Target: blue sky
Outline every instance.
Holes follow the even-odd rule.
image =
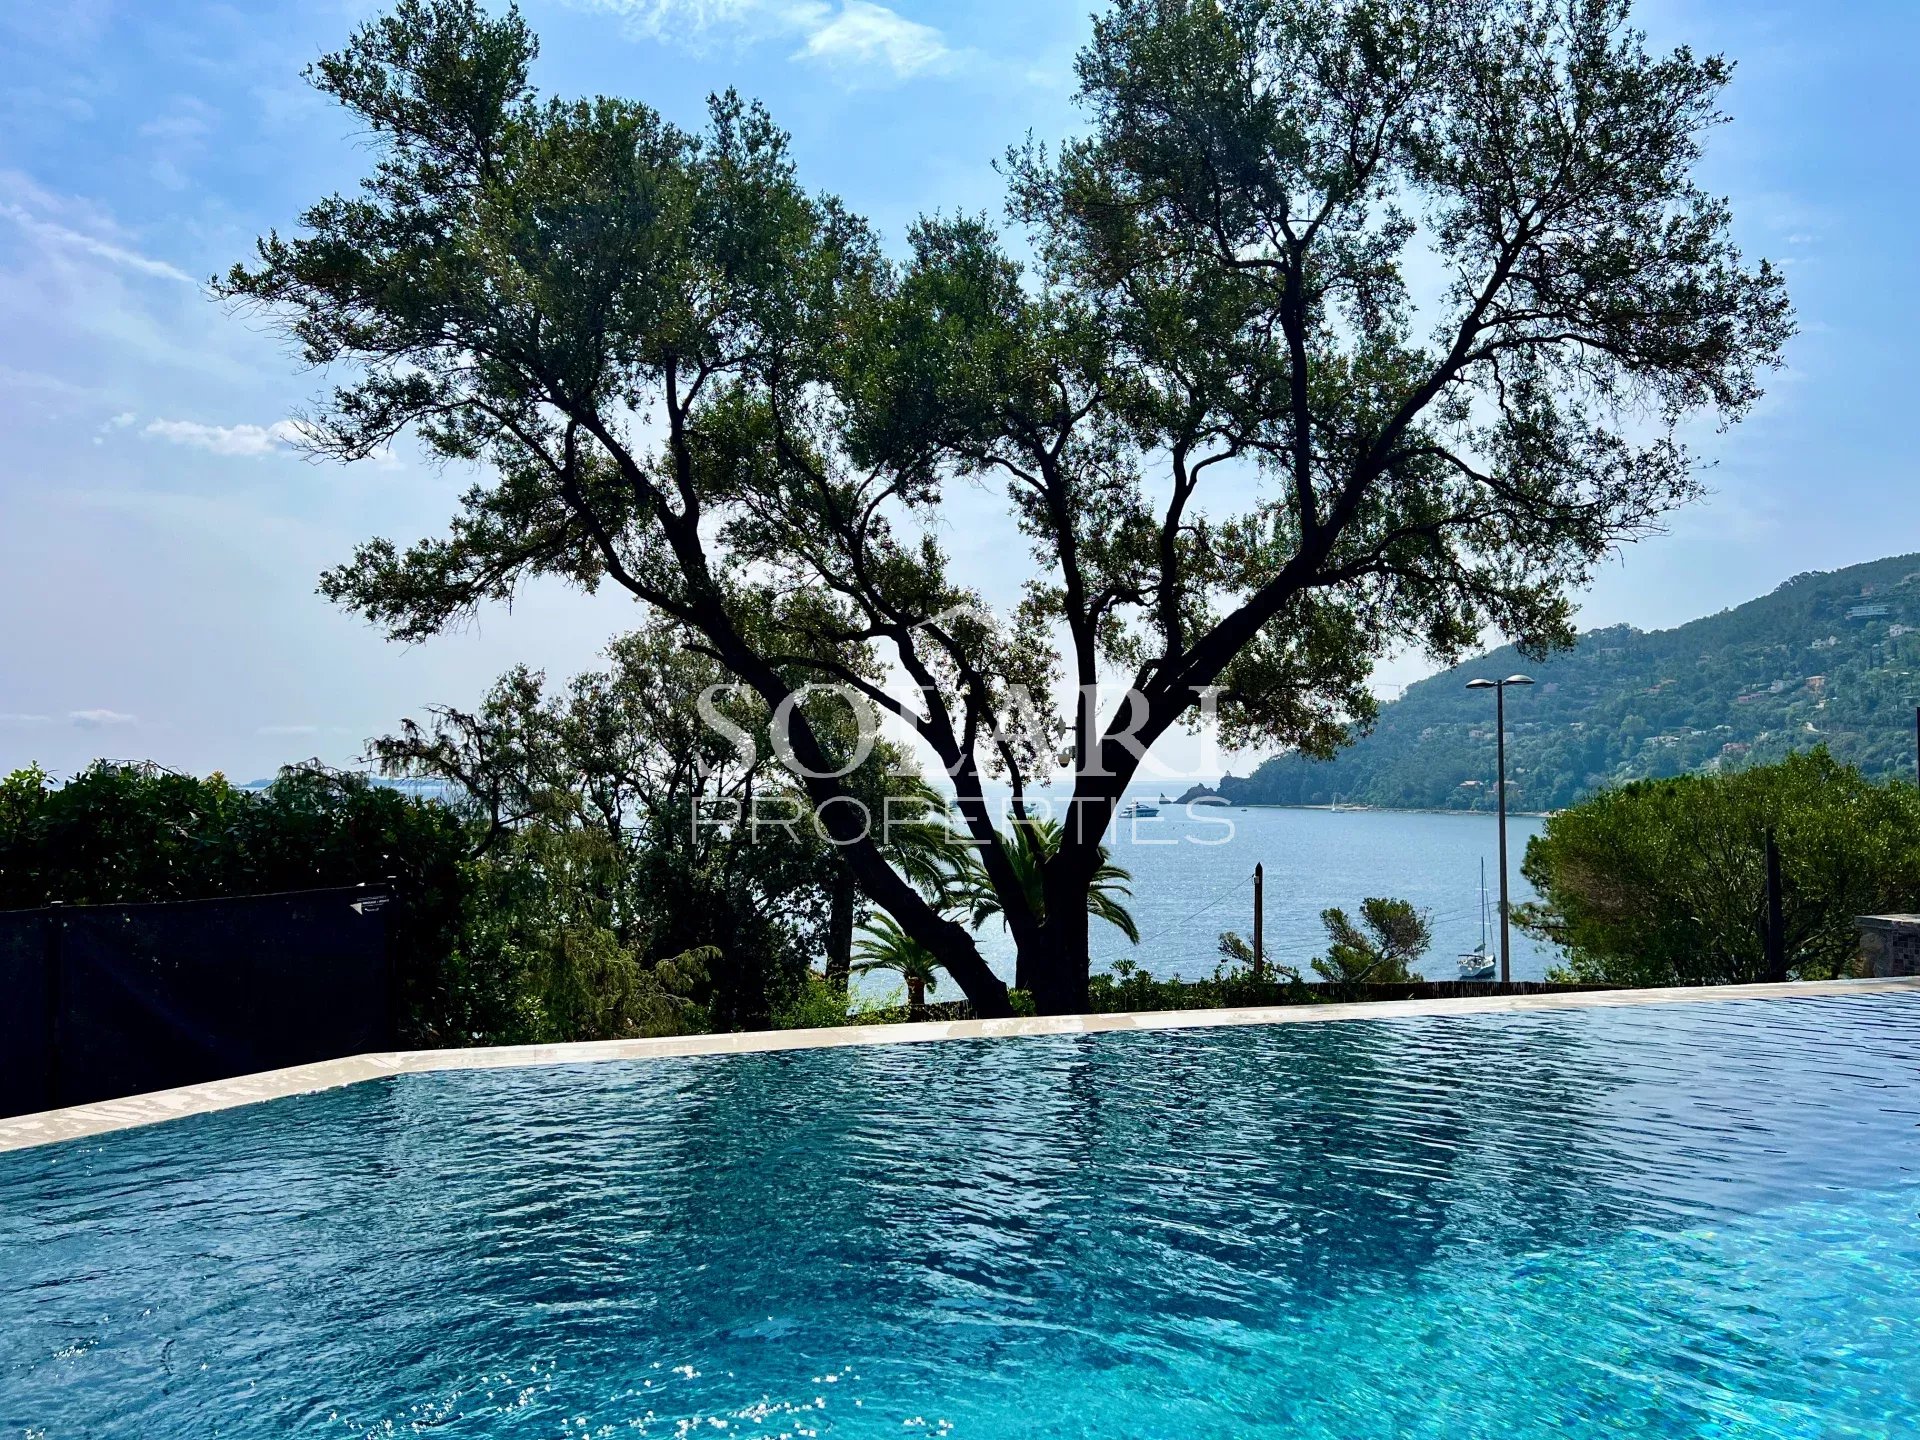
[[[314,595],[316,575],[373,533],[408,539],[437,529],[462,481],[402,449],[389,462],[318,466],[288,447],[286,422],[318,386],[261,321],[209,303],[198,284],[328,189],[351,186],[366,158],[345,118],[304,87],[298,72],[375,8],[342,0],[237,5],[81,0],[55,8],[12,1],[0,16],[0,434],[0,770],[34,760],[66,773],[100,754],[252,779],[300,756],[349,761],[367,738],[435,701],[470,703],[498,670],[521,659],[569,674],[636,617],[622,601],[538,587],[467,631],[412,648],[396,646]],[[1704,179],[1733,200],[1742,245],[1785,265],[1804,331],[1754,417],[1712,443],[1714,497],[1608,565],[1583,601],[1582,623],[1666,626],[1752,598],[1791,574],[1920,549],[1907,428],[1920,307],[1912,277],[1920,191],[1920,116],[1910,95],[1920,11],[1913,3],[1773,4],[1748,0],[1665,0],[1640,12],[1657,41],[1729,53],[1740,65]],[[627,93],[694,124],[706,92],[729,84],[766,101],[787,129],[808,182],[838,193],[895,241],[915,215],[932,210],[998,210],[994,157],[1029,132],[1055,137],[1072,126],[1071,57],[1089,29],[1086,0],[942,4],[924,0],[530,0],[522,9],[544,41],[537,79],[548,91]],[[963,566],[994,590],[1011,579],[993,547],[953,535]],[[1423,673],[1411,658],[1381,673],[1384,689]]]

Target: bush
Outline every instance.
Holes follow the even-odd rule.
[[[1269,966],[1257,977],[1250,963],[1250,951],[1243,960],[1229,946],[1234,937],[1222,936],[1223,959],[1211,978],[1195,980],[1158,979],[1129,959],[1117,960],[1108,974],[1096,974],[1090,978],[1090,1010],[1094,1013],[1149,1012],[1268,1006],[1307,1003],[1314,997],[1295,970]]]
[[[521,1029],[501,958],[470,925],[478,884],[464,824],[445,807],[318,766],[292,768],[262,791],[242,790],[218,775],[203,780],[150,766],[100,762],[57,787],[38,769],[21,770],[0,781],[0,908],[169,901],[363,884],[390,885],[396,898],[388,921],[401,1044],[434,1045],[513,1036]]]
[[[1645,986],[1752,982],[1765,979],[1765,835],[1774,831],[1781,856],[1785,945],[1789,974],[1804,980],[1848,974],[1858,946],[1853,921],[1858,914],[1911,910],[1920,904],[1920,793],[1904,782],[1874,783],[1821,750],[1733,773],[1642,782],[1609,791],[1548,819],[1545,831],[1529,843],[1523,870],[1543,899],[1516,912],[1520,926],[1563,947],[1570,959],[1552,978],[1593,983]]]
[[[851,996],[817,973],[808,972],[795,989],[774,1010],[771,1028],[779,1030],[829,1028],[857,1025],[903,1022],[907,1018],[901,992],[896,990],[882,997]]]
[[[1418,978],[1411,968],[1432,944],[1429,918],[1407,901],[1375,896],[1362,901],[1360,923],[1356,925],[1340,907],[1324,909],[1320,917],[1329,937],[1329,953],[1312,961],[1313,970],[1326,982],[1345,985],[1369,983],[1410,983]]]

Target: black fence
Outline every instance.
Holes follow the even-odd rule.
[[[0,1115],[29,1113],[390,1047],[392,1030],[385,892],[362,887],[155,904],[57,907],[0,913]]]

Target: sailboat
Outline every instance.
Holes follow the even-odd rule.
[[[1458,960],[1458,979],[1462,981],[1482,981],[1494,979],[1497,971],[1497,958],[1491,950],[1488,899],[1485,872],[1485,859],[1481,858],[1480,902],[1481,936],[1478,949],[1461,954]]]

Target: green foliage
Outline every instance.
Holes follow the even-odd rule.
[[[1411,968],[1431,946],[1431,929],[1427,916],[1407,901],[1373,896],[1362,901],[1360,922],[1357,926],[1340,907],[1323,909],[1321,919],[1330,941],[1326,955],[1312,959],[1312,968],[1325,981],[1338,984],[1408,983],[1418,979]]]
[[[1257,963],[1265,963],[1257,960],[1252,944],[1247,939],[1236,932],[1220,932],[1216,949],[1221,959],[1220,964],[1246,968],[1250,972]]]
[[[398,1040],[408,1046],[551,1042],[679,1033],[708,1029],[718,950],[690,947],[656,957],[621,934],[607,897],[612,858],[596,832],[540,825],[492,835],[482,854],[475,851],[487,829],[448,804],[314,765],[289,768],[262,790],[240,789],[218,776],[203,780],[153,767],[100,762],[60,786],[36,768],[0,780],[0,908],[179,900],[362,884],[391,886],[396,901],[387,913],[396,986]]]
[[[1116,0],[1077,65],[1086,123],[1065,146],[1010,157],[1016,237],[971,220],[924,220],[895,264],[866,225],[801,183],[786,138],[759,107],[717,96],[697,134],[635,100],[537,98],[527,26],[469,0],[402,0],[310,73],[366,130],[370,164],[360,189],[320,199],[215,287],[283,318],[308,362],[341,378],[308,432],[321,452],[361,457],[404,432],[482,472],[443,534],[406,549],[375,539],[324,580],[326,593],[408,639],[422,639],[537,576],[620,589],[699,632],[701,645],[771,706],[824,679],[852,685],[913,724],[954,783],[1035,996],[1050,1010],[1082,1001],[1087,960],[1084,916],[1059,901],[1095,883],[1098,840],[1144,749],[1216,693],[1230,736],[1329,751],[1370,708],[1369,664],[1400,645],[1456,655],[1490,625],[1538,646],[1567,638],[1568,594],[1603,556],[1697,492],[1684,429],[1743,416],[1793,328],[1779,274],[1736,251],[1728,208],[1693,179],[1730,66],[1686,49],[1651,53],[1622,0],[1380,0]],[[1012,612],[992,613],[940,543],[952,489],[970,478],[998,487],[1037,564]],[[982,798],[982,777],[998,770],[1022,785],[1066,752],[1076,765],[1076,826],[1040,864],[1055,914],[1039,915]],[[1010,1004],[970,938],[864,840],[846,847],[864,891],[941,960],[984,1014]],[[1130,677],[1140,701],[1102,723],[1031,702],[1107,672]],[[794,745],[813,760],[831,749],[803,712]],[[919,693],[914,710],[882,694],[893,666]],[[1410,275],[1437,269],[1447,280],[1415,304]],[[848,787],[816,774],[806,791],[824,806]]]
[[[472,863],[478,882],[466,919],[498,961],[502,1000],[514,1006],[513,1038],[526,1044],[704,1032],[712,1028],[713,972],[723,956],[717,948],[703,947],[656,957],[619,925],[614,913],[621,865],[613,849],[597,831],[533,825],[500,837]]]
[[[1382,709],[1373,731],[1329,762],[1288,755],[1268,759],[1251,777],[1222,781],[1219,794],[1240,804],[1326,805],[1333,801],[1401,808],[1493,808],[1494,761],[1493,702],[1463,688],[1468,678],[1526,671],[1540,683],[1507,697],[1510,803],[1532,812],[1564,808],[1603,788],[1638,780],[1767,764],[1818,744],[1871,777],[1909,776],[1914,768],[1913,708],[1920,703],[1920,555],[1907,555],[1790,580],[1765,597],[1671,630],[1647,633],[1621,626],[1587,633],[1571,651],[1532,661],[1509,646],[1415,684]]]
[[[655,622],[618,639],[608,648],[606,665],[555,689],[524,667],[507,672],[471,713],[444,706],[372,746],[386,774],[442,781],[479,833],[481,850],[507,877],[528,876],[528,893],[507,908],[539,915],[555,931],[583,925],[604,931],[647,965],[693,951],[707,955],[694,1000],[713,1025],[725,1029],[763,1025],[827,946],[828,902],[841,863],[767,745],[763,709],[749,698],[709,694],[727,677],[676,628]],[[878,749],[853,782],[878,815],[889,793],[917,804],[926,788],[913,777],[893,775],[895,752]],[[930,843],[904,808],[889,843],[913,856]],[[703,695],[748,746],[744,754],[700,714]],[[820,732],[840,744],[835,719],[822,715]]]
[[[1602,793],[1550,819],[1543,834],[1530,841],[1523,869],[1543,899],[1515,912],[1521,926],[1564,947],[1569,959],[1561,979],[1644,986],[1751,982],[1765,979],[1765,832],[1775,831],[1782,864],[1785,945],[1789,971],[1797,979],[1824,979],[1846,974],[1857,951],[1855,915],[1920,909],[1920,793],[1904,782],[1876,783],[1820,750],[1734,773],[1638,782]]]
[[[852,974],[866,976],[879,972],[898,973],[905,982],[909,1017],[915,1020],[924,1019],[927,995],[937,990],[941,963],[927,948],[911,937],[890,916],[882,915],[875,918],[854,946]]]
[[[1044,865],[1059,851],[1065,829],[1060,821],[1046,816],[1014,821],[1005,852],[1021,896],[1032,915],[1044,920],[1046,913]],[[1086,907],[1089,915],[1120,930],[1134,945],[1140,942],[1138,926],[1124,902],[1130,895],[1130,872],[1112,862],[1108,848],[1102,844],[1095,850],[1095,865],[1087,888]],[[954,881],[948,905],[966,913],[974,929],[1004,913],[1003,898],[989,879],[975,852],[969,847],[963,852],[965,864]]]
[[[152,767],[101,762],[58,786],[39,770],[17,771],[0,784],[0,908],[158,901],[390,882],[397,897],[389,918],[403,1044],[430,1045],[522,1037],[525,1021],[509,956],[475,919],[488,883],[470,862],[470,838],[460,818],[444,806],[407,796],[359,777],[312,766],[290,768],[263,791],[240,790],[218,775],[202,780]]]
[[[911,796],[925,803],[924,818],[896,828],[893,842],[899,866],[929,894],[930,902],[939,912],[961,916],[974,930],[1002,913],[998,891],[989,881],[975,848],[944,822],[932,817],[945,809],[931,792],[920,786]],[[882,914],[869,920],[853,950],[852,973],[863,976],[882,971],[900,974],[907,986],[909,1018],[924,1018],[926,996],[936,990],[943,962],[890,916]],[[1045,916],[1042,865],[1058,848],[1063,827],[1048,817],[1015,821],[1011,842],[1004,847],[1032,913]],[[1138,944],[1138,928],[1123,899],[1130,894],[1128,872],[1111,863],[1101,846],[1098,867],[1085,899],[1089,915],[1111,924]],[[1025,991],[1017,1002],[1009,994],[1013,1014],[1032,1013],[1033,997]]]
[[[1159,979],[1127,958],[1114,963],[1109,972],[1091,977],[1091,1013],[1146,1012],[1251,1007],[1309,1003],[1314,997],[1293,969],[1267,965],[1263,976],[1253,973],[1250,949],[1228,953],[1223,947],[1223,959],[1212,977],[1197,980]]]
[[[773,1013],[771,1029],[808,1029],[886,1023],[903,1018],[900,991],[878,996],[852,997],[817,974],[810,973],[797,988],[785,997]]]
[[[556,693],[524,667],[508,672],[471,713],[443,707],[371,747],[389,777],[438,782],[439,796],[426,800],[358,775],[296,767],[258,792],[147,767],[98,765],[58,787],[36,769],[0,781],[0,907],[179,899],[392,880],[399,901],[390,911],[404,1044],[420,1046],[603,1039],[754,1026],[818,1001],[808,968],[824,947],[828,897],[842,865],[768,751],[752,700],[715,698],[717,707],[758,743],[744,755],[699,716],[698,698],[725,676],[672,629],[654,624],[614,642],[605,668],[582,675]],[[849,781],[886,827],[882,845],[906,873],[939,887],[964,861],[967,849],[937,816],[937,796],[882,745]],[[845,746],[844,717],[820,716],[819,733]],[[735,806],[750,796],[765,808],[765,824]]]

